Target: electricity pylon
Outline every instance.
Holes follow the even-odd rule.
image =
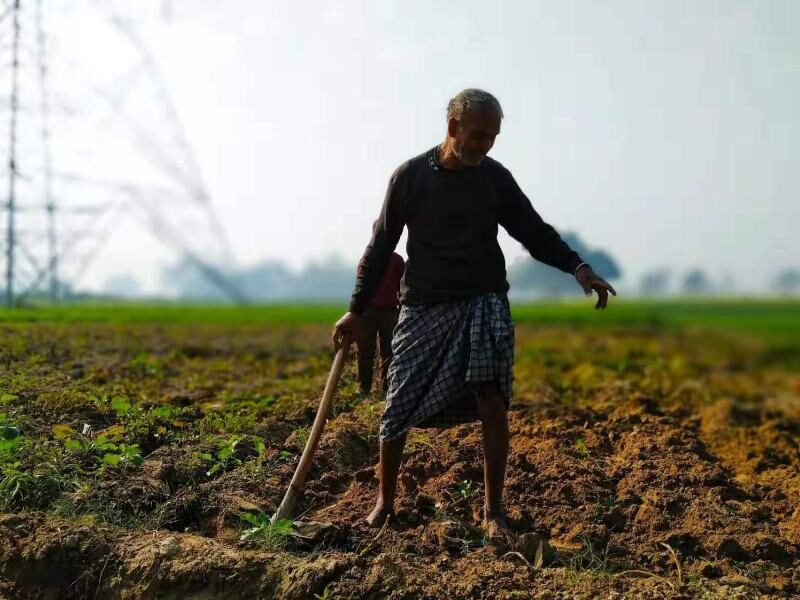
[[[5,238],[1,243],[5,265],[5,304],[11,307],[34,295],[47,293],[54,302],[62,296],[64,285],[75,286],[101,253],[109,239],[123,232],[122,223],[133,218],[159,242],[173,250],[230,299],[242,303],[245,297],[223,272],[233,259],[230,247],[175,106],[154,57],[134,21],[118,14],[105,2],[89,2],[80,7],[103,32],[102,45],[79,54],[72,51],[82,40],[62,42],[59,33],[69,37],[69,12],[44,14],[43,0],[0,0],[0,114],[5,111],[7,131],[0,131],[0,156],[6,152],[6,202],[2,203]],[[121,58],[118,67],[104,56],[111,40]],[[99,56],[101,69],[86,65]],[[164,4],[163,13],[171,15],[171,8]]]

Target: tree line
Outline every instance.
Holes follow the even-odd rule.
[[[296,272],[279,260],[266,260],[245,268],[218,268],[250,301],[329,300],[340,301],[349,297],[355,280],[355,265],[333,256],[321,261],[312,262]],[[641,275],[628,292],[647,297],[660,297],[674,295],[731,295],[736,293],[736,283],[730,273],[712,273],[700,267],[680,271],[667,266],[652,268]],[[572,276],[525,256],[510,262],[507,270],[512,295],[517,298],[554,298],[576,296],[582,293]],[[224,301],[225,297],[190,260],[182,260],[163,268],[161,280],[166,295],[188,300],[207,301]],[[574,249],[603,277],[612,282],[618,281],[623,275],[619,261],[606,250],[588,247],[576,232],[567,232],[561,237]],[[800,294],[800,268],[785,268],[777,273],[771,282],[769,291],[775,294],[787,296]],[[122,274],[109,280],[104,291],[109,297],[136,297],[141,295],[138,283],[131,275]]]

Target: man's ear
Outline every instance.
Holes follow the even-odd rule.
[[[460,125],[460,121],[454,118],[450,118],[448,121],[448,133],[449,137],[456,137],[457,132]]]

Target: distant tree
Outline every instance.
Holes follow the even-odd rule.
[[[641,278],[639,287],[642,295],[647,296],[663,296],[668,292],[671,275],[669,268],[659,268],[646,272]]]
[[[556,297],[581,294],[582,290],[573,277],[561,271],[527,256],[516,260],[508,269],[508,277],[510,285],[516,292],[531,293],[539,296]],[[606,252],[602,250],[589,250],[575,232],[568,232],[561,236],[569,246],[581,255],[583,259],[591,265],[594,271],[607,280],[611,280],[621,277],[621,272],[615,260]]]
[[[682,289],[684,293],[692,295],[699,295],[711,293],[713,287],[709,277],[703,269],[692,269],[683,280]]]
[[[787,268],[778,273],[773,282],[772,286],[775,291],[781,294],[791,295],[800,292],[800,270],[797,269]]]

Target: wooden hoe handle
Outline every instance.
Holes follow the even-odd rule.
[[[335,357],[327,380],[322,398],[309,436],[297,467],[282,502],[271,520],[286,519],[291,512],[301,492],[308,474],[333,402],[334,393],[341,375],[351,342],[349,333],[344,333],[342,343]]]

